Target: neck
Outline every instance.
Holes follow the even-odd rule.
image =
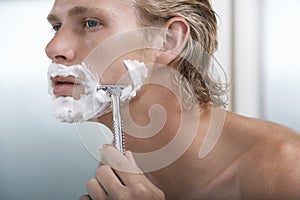
[[[172,72],[163,68],[157,68],[151,70],[150,77],[144,85],[141,90],[137,92],[137,96],[128,103],[123,104],[121,110],[126,140],[126,148],[135,152],[150,152],[163,147],[170,142],[179,129],[183,115],[184,110],[181,105],[181,100],[179,96],[178,86],[174,84]],[[111,128],[112,113],[108,113],[97,120]],[[194,113],[198,114],[198,110]],[[187,111],[185,117],[187,116]]]
[[[122,116],[124,123],[126,149],[132,151],[139,166],[147,175],[151,181],[164,190],[170,199],[176,199],[175,197],[183,196],[186,191],[190,191],[195,184],[195,181],[200,184],[208,181],[211,177],[207,177],[207,172],[210,168],[208,166],[212,161],[199,158],[199,151],[210,122],[211,106],[204,106],[200,109],[188,110],[184,110],[178,97],[178,86],[170,83],[171,77],[164,77],[159,80],[155,80],[155,84],[150,83],[145,86],[138,93],[136,97],[130,101],[130,103],[122,106]],[[99,121],[111,128],[111,120],[112,118],[111,113],[100,118]],[[158,81],[168,81],[163,83],[157,84]],[[197,181],[196,179],[191,177],[197,177]]]
[[[148,139],[139,139],[130,138],[130,144],[140,153],[135,155],[138,165],[147,173],[147,177],[155,184],[164,191],[168,199],[176,199],[179,197],[184,197],[187,193],[192,192],[196,184],[197,186],[206,183],[211,177],[207,176],[209,168],[207,159],[199,159],[199,151],[204,137],[209,125],[210,117],[210,108],[203,108],[199,115],[189,111],[182,112],[180,116],[172,109],[168,111],[168,116],[166,124],[166,128],[162,129],[156,136]]]

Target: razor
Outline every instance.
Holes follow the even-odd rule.
[[[112,121],[113,129],[113,134],[114,136],[113,143],[115,147],[120,153],[125,154],[125,145],[124,134],[123,123],[121,115],[120,104],[120,98],[122,91],[122,90],[127,87],[123,85],[102,85],[97,87],[97,91],[101,90],[105,91],[108,96],[111,97],[112,101],[113,117]]]

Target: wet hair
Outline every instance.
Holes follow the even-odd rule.
[[[217,49],[218,45],[217,26],[217,15],[213,10],[209,0],[130,0],[136,8],[140,19],[143,25],[148,27],[153,26],[162,25],[170,19],[174,17],[182,17],[187,21],[190,27],[190,36],[185,47],[175,60],[171,63],[171,67],[175,68],[182,76],[176,76],[175,79],[180,87],[180,92],[183,99],[186,104],[200,103],[200,105],[210,103],[221,106],[226,106],[228,87],[227,81],[221,80],[220,76],[214,77],[216,67],[219,67],[220,71],[226,79],[226,75],[224,71],[219,65],[217,66],[213,55]]]

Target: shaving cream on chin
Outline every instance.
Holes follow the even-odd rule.
[[[76,122],[82,122],[99,117],[111,111],[111,98],[102,90],[96,90],[99,86],[99,80],[98,76],[90,71],[87,67],[85,63],[83,63],[80,65],[66,66],[59,64],[54,63],[49,66],[48,73],[49,86],[48,93],[53,97],[52,102],[52,108],[53,108],[55,117],[62,122],[67,122],[71,123]],[[136,92],[140,89],[143,83],[143,80],[147,77],[148,71],[144,63],[136,61],[129,60],[125,60],[124,63],[131,79],[132,83],[125,88],[122,92],[121,99],[123,102],[132,98],[136,96]],[[64,96],[56,97],[53,93],[53,87],[51,79],[58,76],[65,77],[71,76],[77,78],[77,83],[85,87],[85,93],[80,95],[80,99],[75,99],[69,96]]]

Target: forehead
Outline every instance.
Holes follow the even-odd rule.
[[[69,15],[78,14],[78,12],[84,12],[85,9],[90,10],[92,9],[102,11],[105,13],[110,14],[117,16],[122,17],[130,15],[135,15],[134,8],[129,2],[128,0],[55,0],[51,12],[50,10],[50,14],[58,15],[62,15],[66,14]]]
[[[128,1],[126,0],[55,0],[54,2],[54,6],[52,7],[59,7],[63,6],[65,8],[76,6],[92,6],[111,7],[116,7],[128,6],[130,5]]]

